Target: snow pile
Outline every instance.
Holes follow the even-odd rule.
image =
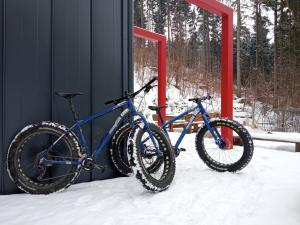
[[[215,172],[207,168],[199,158],[194,147],[194,134],[189,134],[184,140],[182,146],[186,148],[188,152],[183,152],[177,159],[177,169],[175,179],[171,186],[167,191],[155,194],[145,191],[133,177],[127,178],[120,178],[70,186],[65,192],[52,194],[48,196],[35,196],[24,194],[5,196],[0,196],[0,218],[1,224],[10,225],[70,224],[75,225],[91,225],[95,224],[112,225],[139,225],[143,224],[152,225],[196,225],[250,225],[257,224],[280,225],[284,224],[293,225],[300,225],[300,154],[273,150],[256,146],[252,162],[242,171],[236,174]],[[171,133],[173,143],[177,138],[179,133]]]
[[[268,133],[264,132],[254,132],[251,134],[253,138],[260,138],[269,140],[286,141],[292,142],[296,142],[300,143],[300,133],[295,133],[277,132]]]

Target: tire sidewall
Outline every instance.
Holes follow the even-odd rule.
[[[33,133],[43,129],[51,129],[61,134],[66,133],[66,141],[68,141],[68,145],[72,147],[72,154],[76,154],[75,157],[81,157],[81,153],[80,146],[78,139],[73,132],[68,132],[68,128],[60,124],[52,122],[45,121],[40,123],[29,125],[22,129],[15,137],[11,143],[8,150],[7,157],[7,169],[10,179],[16,184],[18,188],[28,193],[35,194],[49,194],[55,192],[61,191],[63,190],[72,184],[79,174],[80,170],[80,164],[77,168],[77,171],[72,178],[66,179],[66,182],[60,182],[57,186],[53,185],[49,187],[49,189],[45,188],[41,188],[32,185],[24,180],[24,178],[20,177],[17,172],[15,162],[16,152],[24,139],[29,136]]]
[[[164,165],[166,169],[163,174],[161,179],[159,180],[154,179],[147,171],[145,167],[142,162],[141,150],[139,146],[139,141],[144,133],[145,132],[144,128],[144,124],[140,123],[140,124],[136,126],[131,132],[128,139],[128,156],[130,164],[134,173],[136,177],[143,185],[147,189],[151,191],[158,192],[165,190],[169,187],[174,177],[175,173],[175,156],[170,143],[164,134],[160,127],[154,124],[149,124],[149,126],[155,136],[156,140],[159,141],[160,148],[164,153]]]
[[[118,146],[122,143],[120,143],[124,136],[125,135],[128,133],[129,134],[132,128],[130,124],[128,123],[118,129],[115,133],[110,143],[109,150],[110,148],[110,156],[114,166],[122,175],[129,176],[133,175],[133,173],[131,167],[130,168],[129,163],[127,165],[124,161],[121,156],[121,152],[119,150],[120,146]]]
[[[231,128],[237,133],[242,140],[244,145],[244,149],[242,157],[236,162],[230,166],[226,166],[219,164],[209,156],[203,146],[203,138],[208,129],[206,125],[200,128],[197,133],[195,143],[196,141],[196,149],[200,158],[203,160],[208,167],[219,172],[226,172],[224,171],[235,172],[241,170],[247,166],[251,160],[253,155],[254,148],[253,143],[251,136],[245,127],[236,121],[232,120],[224,119],[214,119],[210,121],[210,126],[217,126],[219,125]]]

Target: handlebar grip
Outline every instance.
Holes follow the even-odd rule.
[[[199,99],[197,98],[190,98],[192,99],[188,99],[188,101],[197,101]]]
[[[112,104],[117,104],[121,102],[123,100],[127,98],[125,97],[120,98],[111,100],[110,100],[106,102],[105,101],[105,105],[108,105],[114,103]]]
[[[149,86],[145,88],[144,92],[146,93],[150,93],[148,92],[156,86],[158,85],[152,85],[154,86],[149,85]]]
[[[146,87],[150,85],[158,79],[158,77],[156,76],[148,82],[144,87]]]
[[[114,100],[110,100],[110,101],[105,102],[105,105],[107,105],[111,104],[115,102]]]
[[[148,87],[152,85],[151,84],[157,80],[157,77],[155,77],[152,79],[145,85],[139,90],[129,95],[131,98],[135,97],[137,95],[142,92],[142,91],[146,89],[146,90],[150,88]]]
[[[188,101],[192,101],[196,102],[201,101],[209,100],[213,99],[213,97],[209,95],[199,98],[194,98],[188,99]]]

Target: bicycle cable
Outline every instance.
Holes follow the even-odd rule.
[[[143,103],[144,101],[144,106],[145,106],[146,106],[146,98],[145,98],[147,93],[145,92],[144,91],[143,97],[138,98],[140,99],[140,100],[138,104],[137,111],[140,111]],[[145,108],[141,110],[143,111],[146,110],[144,109],[146,108],[144,107]]]

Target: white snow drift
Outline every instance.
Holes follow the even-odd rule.
[[[71,186],[66,191],[45,196],[36,196],[24,194],[5,196],[0,196],[0,224],[11,225],[58,224],[89,225],[95,224],[108,225],[136,225],[163,225],[168,224],[177,225],[248,225],[273,225],[277,224],[300,225],[300,154],[273,150],[256,146],[253,159],[249,166],[237,174],[225,173],[217,173],[207,168],[197,155],[194,145],[194,134],[185,137],[182,147],[189,149],[177,158],[177,172],[174,181],[169,189],[165,192],[153,194],[144,190],[134,177],[99,181]],[[174,141],[179,134],[171,133]]]

